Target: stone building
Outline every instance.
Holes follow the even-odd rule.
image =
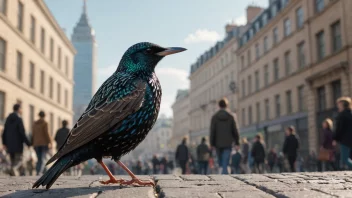
[[[237,51],[239,69],[239,108],[238,115],[241,125],[241,135],[251,137],[258,132],[263,133],[268,148],[273,147],[281,149],[284,139],[284,128],[290,125],[295,126],[301,142],[300,152],[307,155],[309,151],[317,151],[319,146],[321,122],[328,117],[332,118],[336,117],[335,100],[342,95],[351,96],[351,71],[350,67],[351,55],[350,49],[352,40],[348,34],[351,26],[351,17],[352,1],[346,0],[271,0],[269,6],[248,24],[248,29],[241,37],[239,47]]]
[[[190,122],[189,111],[190,105],[189,90],[178,90],[177,92],[176,99],[173,105],[172,104],[173,116],[173,120],[172,137],[170,143],[170,148],[174,150],[176,149],[178,144],[180,144],[183,138],[185,137],[189,140]]]
[[[0,109],[0,131],[1,131],[7,115],[12,112],[13,105],[21,102],[23,110],[23,119],[26,131],[29,135],[31,131],[33,122],[37,119],[39,111],[42,110],[46,113],[46,119],[49,124],[49,129],[52,134],[61,126],[61,120],[66,120],[71,121],[73,116],[72,107],[73,81],[73,64],[74,56],[76,52],[73,46],[50,12],[43,0],[0,0]]]

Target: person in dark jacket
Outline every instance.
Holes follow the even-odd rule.
[[[296,172],[295,163],[297,158],[297,154],[299,147],[299,143],[298,139],[295,135],[295,128],[292,126],[291,126],[286,129],[286,137],[284,142],[283,151],[283,152],[289,163],[290,168],[291,172]]]
[[[182,143],[177,147],[176,154],[175,158],[176,160],[179,164],[182,170],[182,174],[185,174],[186,172],[187,162],[188,164],[189,158],[189,153],[188,148],[186,144],[187,139],[185,138],[183,138]]]
[[[210,133],[210,141],[212,148],[216,148],[219,166],[222,168],[222,174],[228,174],[228,168],[232,147],[234,142],[235,145],[239,145],[239,135],[236,118],[233,114],[229,112],[227,108],[228,102],[226,98],[219,100],[219,106],[220,110],[213,116],[211,120]]]
[[[152,163],[153,169],[153,174],[159,174],[160,166],[160,162],[157,157],[156,155],[153,155]]]
[[[351,102],[351,98],[347,97],[342,97],[337,100],[337,104],[339,113],[336,119],[336,124],[335,133],[333,139],[340,143],[340,156],[342,167],[340,168],[347,169],[345,168],[352,169],[352,162],[350,158],[349,157],[351,152],[352,144],[352,121]]]
[[[31,145],[25,133],[25,131],[23,123],[21,116],[22,113],[22,109],[20,104],[16,104],[12,107],[14,112],[10,114],[7,118],[4,126],[4,130],[2,136],[2,142],[5,149],[10,156],[11,164],[11,171],[10,175],[17,175],[19,174],[19,170],[22,166],[23,147],[23,143],[25,143],[28,147]]]
[[[319,161],[318,163],[318,167],[319,171],[323,171],[322,169],[322,165],[325,163],[328,170],[336,171],[337,169],[334,162],[335,158],[334,153],[335,147],[333,144],[334,140],[333,139],[333,131],[332,133],[333,125],[333,121],[330,119],[326,119],[322,124],[322,138],[321,143],[320,152],[326,151],[331,154],[329,154],[329,159],[326,161]]]
[[[62,128],[59,129],[56,133],[55,137],[57,152],[65,142],[70,130],[67,128],[68,122],[65,120],[63,120],[62,123]]]
[[[277,164],[277,155],[275,149],[276,148],[272,148],[269,153],[268,156],[268,163],[270,170],[271,173],[273,173],[274,166]]]
[[[239,146],[235,146],[234,151],[235,149],[235,153],[232,154],[231,159],[231,174],[239,174],[241,173],[240,169],[241,169],[240,167],[242,156],[239,150]]]
[[[201,141],[201,144],[198,145],[197,150],[197,156],[198,162],[199,174],[203,174],[206,175],[207,173],[208,167],[208,163],[210,156],[210,150],[207,144],[206,143],[206,139],[204,136]]]
[[[168,161],[166,157],[165,156],[163,157],[162,158],[160,162],[162,173],[163,174],[168,174]]]
[[[263,173],[264,171],[265,153],[265,149],[261,141],[261,136],[256,134],[255,141],[253,144],[251,152],[251,156],[253,157],[254,161],[254,169],[256,173]]]

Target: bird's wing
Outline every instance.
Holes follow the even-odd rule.
[[[125,118],[129,115],[139,110],[143,103],[146,89],[146,83],[141,81],[133,82],[119,82],[112,82],[106,86],[102,85],[102,86],[95,95],[85,112],[84,112],[71,131],[64,144],[60,149],[47,163],[48,164],[54,161],[72,151],[86,144],[114,127]],[[115,86],[112,90],[109,86]]]

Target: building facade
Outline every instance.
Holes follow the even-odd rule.
[[[268,149],[274,147],[281,150],[285,136],[284,131],[286,127],[291,125],[295,126],[301,143],[300,152],[305,155],[312,151],[317,151],[319,146],[321,123],[326,118],[332,118],[336,116],[335,102],[338,97],[351,95],[350,55],[351,39],[348,34],[350,27],[352,2],[348,0],[271,0],[268,8],[264,10],[248,24],[248,29],[241,37],[238,51],[239,79],[240,86],[238,105],[240,107],[238,115],[241,125],[241,136],[253,137],[258,132],[264,135]]]
[[[27,135],[30,135],[33,122],[39,118],[38,114],[42,109],[46,114],[46,119],[49,124],[49,130],[54,135],[55,131],[61,127],[61,121],[66,120],[71,121],[73,116],[72,106],[73,82],[73,60],[76,52],[73,46],[50,12],[43,0],[0,0],[0,98],[0,131],[2,131],[3,125],[7,116],[12,112],[13,105],[21,102],[23,110],[22,116]]]
[[[177,92],[176,99],[173,105],[172,104],[173,116],[173,120],[172,137],[170,143],[170,148],[174,150],[176,149],[178,144],[180,144],[183,138],[185,137],[189,140],[190,124],[190,120],[189,113],[190,105],[189,90],[178,90]]]
[[[202,137],[208,137],[211,118],[212,116],[218,109],[217,101],[226,96],[229,101],[231,111],[236,112],[237,108],[236,104],[237,102],[237,96],[236,92],[237,88],[237,61],[235,52],[237,48],[237,38],[241,33],[244,28],[243,26],[227,25],[226,28],[226,38],[222,41],[219,42],[213,47],[199,57],[196,63],[191,66],[190,78],[190,110],[189,114],[190,118],[190,140],[191,144],[198,144]]]
[[[77,51],[74,61],[74,79],[75,83],[74,88],[74,98],[73,109],[75,114],[74,117],[74,122],[77,121],[88,105],[92,97],[95,93],[96,79],[97,70],[96,57],[96,52],[97,44],[95,38],[95,33],[89,22],[87,14],[87,9],[86,0],[84,0],[83,11],[78,22],[74,28],[71,40],[73,44]]]

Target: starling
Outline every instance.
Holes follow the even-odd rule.
[[[33,188],[37,188],[42,185],[49,189],[60,175],[69,168],[90,159],[95,158],[109,176],[109,180],[100,182],[104,184],[115,183],[125,185],[150,185],[154,186],[154,182],[150,181],[140,181],[120,160],[121,157],[137,147],[140,142],[144,140],[146,136],[155,123],[159,112],[162,92],[160,84],[155,72],[155,67],[162,58],[168,55],[177,53],[187,50],[179,47],[164,48],[154,44],[146,42],[142,42],[131,46],[124,54],[120,62],[116,71],[103,83],[91,100],[86,110],[81,116],[70,132],[65,142],[58,151],[47,163],[47,165],[57,160],[46,173],[38,180],[34,183]],[[113,176],[102,160],[103,157],[110,157],[122,167],[133,179],[129,181],[117,179]]]

